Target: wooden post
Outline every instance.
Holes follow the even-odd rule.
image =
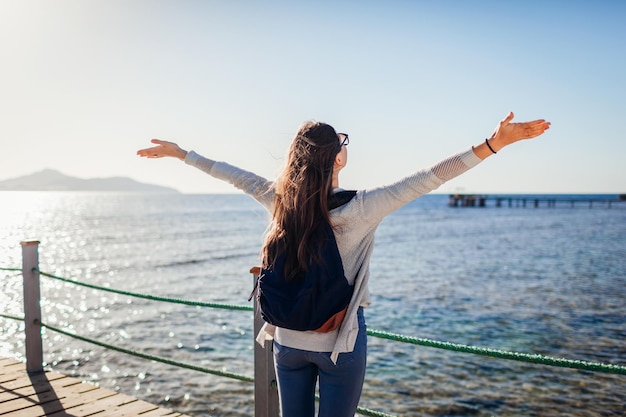
[[[43,371],[43,357],[41,331],[40,285],[39,280],[38,247],[40,241],[28,241],[21,242],[22,250],[22,269],[23,281],[24,303],[25,338],[26,368],[29,373],[37,373]]]
[[[266,341],[264,346],[259,345],[256,341],[256,337],[261,328],[264,324],[257,301],[256,296],[254,298],[254,329],[253,333],[254,355],[255,413],[255,417],[279,417],[279,409],[278,386],[275,374],[273,358],[273,345],[272,341]],[[253,285],[256,286],[257,279],[260,272],[260,268],[256,267],[250,271],[253,275]]]

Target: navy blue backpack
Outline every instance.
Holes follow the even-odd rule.
[[[272,269],[262,267],[257,281],[257,297],[262,317],[265,321],[278,327],[302,331],[328,332],[337,328],[342,322],[353,293],[353,286],[349,284],[345,277],[343,266],[333,231],[330,225],[324,223],[322,237],[320,241],[320,253],[322,262],[309,265],[306,272],[297,279],[287,281],[284,276],[285,254],[279,255]],[[329,211],[350,201],[357,191],[340,191],[329,198]]]

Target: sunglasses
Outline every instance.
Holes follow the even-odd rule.
[[[339,133],[337,134],[340,140],[341,138],[342,140],[340,147],[347,146],[349,143],[349,138],[348,134],[344,133]]]

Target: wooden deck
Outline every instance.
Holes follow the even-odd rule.
[[[187,417],[183,414],[162,408],[157,406],[117,392],[92,385],[56,372],[46,372],[30,375],[26,371],[25,364],[12,359],[0,358],[0,417],[38,417],[43,416],[66,417],[78,417],[95,416],[99,417],[120,416],[131,416],[154,417],[158,416],[179,417]]]

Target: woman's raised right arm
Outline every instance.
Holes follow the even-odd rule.
[[[153,139],[150,141],[158,146],[142,149],[137,151],[137,155],[143,157],[152,158],[171,157],[175,157],[181,160],[184,160],[187,154],[187,151],[181,148],[175,143],[161,140],[157,139]]]
[[[187,164],[195,167],[216,178],[230,183],[237,188],[243,191],[253,197],[267,209],[271,211],[274,199],[274,193],[273,182],[255,174],[223,162],[218,162],[205,158],[194,152],[184,150],[175,143],[156,139],[150,141],[158,146],[142,149],[137,151],[137,155],[148,158],[174,157],[183,161]]]

